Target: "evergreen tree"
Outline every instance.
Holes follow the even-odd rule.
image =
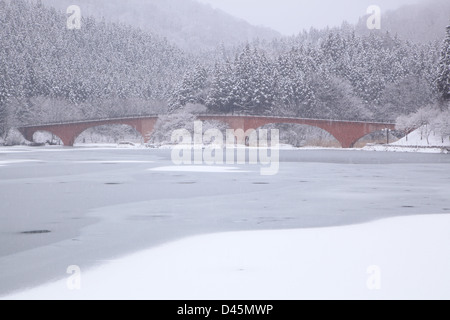
[[[216,64],[214,71],[212,83],[210,92],[207,99],[206,104],[209,109],[214,112],[225,113],[225,114],[234,112],[235,103],[234,90],[235,85],[234,76],[234,72],[231,65],[229,61],[225,61],[224,65]]]
[[[180,85],[176,90],[172,99],[170,103],[170,111],[172,112],[189,104],[205,104],[207,97],[207,89],[208,73],[206,69],[201,65],[197,65],[192,72],[188,71],[185,75]]]
[[[235,62],[234,73],[234,77],[236,82],[233,88],[234,104],[234,112],[251,114],[254,108],[253,104],[252,97],[254,90],[253,82],[255,69],[255,64],[250,46],[247,44],[243,52],[236,58]]]
[[[439,67],[437,81],[436,80],[437,85],[437,89],[443,101],[450,101],[450,25],[447,28],[447,33],[446,38],[444,42],[439,63]]]
[[[271,110],[274,104],[276,98],[275,87],[275,73],[272,65],[265,55],[258,53],[255,49],[254,54],[256,62],[256,70],[254,70],[253,81],[253,94],[252,98],[253,106],[253,114],[263,114]]]

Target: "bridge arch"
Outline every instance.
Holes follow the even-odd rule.
[[[338,140],[343,148],[352,148],[359,139],[367,134],[387,128],[392,130],[396,129],[394,124],[388,124],[372,122],[372,123],[367,122],[349,121],[330,120],[312,119],[285,118],[265,117],[250,117],[245,120],[245,128],[256,128],[269,123],[287,123],[307,125],[318,127],[326,131]]]
[[[73,122],[69,123],[52,124],[18,128],[27,140],[32,141],[34,133],[37,131],[48,131],[60,138],[65,146],[73,146],[77,137],[86,130],[103,125],[127,125],[133,128],[143,136],[145,141],[148,142],[148,134],[152,133],[158,117],[138,117],[134,118],[115,119],[101,120],[97,120]]]
[[[112,142],[116,143],[122,140],[125,140],[133,135],[134,135],[133,139],[143,141],[145,138],[139,130],[135,127],[130,124],[102,124],[100,125],[95,125],[84,130],[77,135],[74,139],[74,144],[76,144],[84,141],[90,143],[101,142],[108,143]],[[103,141],[99,141],[100,138]]]
[[[277,123],[270,123],[255,129],[257,130],[262,129],[269,129],[274,128],[280,130],[280,142],[292,145],[295,147],[310,146],[337,147],[341,147],[341,143],[333,134],[326,130],[321,128],[322,127],[306,124],[301,124],[286,122],[279,122]]]
[[[394,142],[398,140],[397,136],[394,134],[399,132],[388,128],[381,128],[381,129],[373,131],[369,133],[362,136],[354,141],[353,146],[356,147],[364,147],[365,144],[370,143],[374,143],[385,144],[389,142]],[[389,137],[386,137],[388,133]]]
[[[28,141],[30,141],[38,143],[47,143],[53,145],[60,145],[64,144],[61,138],[50,130],[36,130],[32,135],[31,139],[28,139],[25,137]]]

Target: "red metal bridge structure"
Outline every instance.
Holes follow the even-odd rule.
[[[336,138],[343,148],[352,148],[358,140],[369,134],[379,131],[386,130],[395,130],[395,124],[390,123],[355,121],[312,119],[284,117],[237,115],[202,115],[197,117],[199,121],[219,121],[228,124],[229,128],[235,130],[241,129],[245,132],[251,129],[255,130],[269,124],[296,124],[317,127],[326,131]],[[33,137],[36,132],[48,132],[60,138],[65,146],[73,146],[78,136],[86,130],[99,126],[112,125],[129,125],[142,135],[145,141],[147,142],[152,133],[159,118],[158,116],[137,116],[135,117],[130,117],[96,120],[89,120],[29,126],[20,127],[19,130],[27,140],[33,141]]]

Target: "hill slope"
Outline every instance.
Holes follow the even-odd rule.
[[[78,119],[96,118],[160,112],[151,108],[154,101],[164,104],[178,79],[190,65],[190,60],[183,52],[159,38],[136,28],[104,23],[91,19],[86,21],[81,30],[67,30],[66,25],[66,17],[62,14],[38,4],[33,4],[24,0],[0,0],[0,80],[0,134],[4,131],[1,127],[6,118],[10,124],[54,122]]]
[[[214,9],[210,6],[191,0],[130,0],[126,1],[118,0],[79,0],[75,3],[81,7],[83,15],[103,18],[107,21],[121,22],[142,28],[142,29],[165,37],[171,42],[186,50],[193,52],[200,50],[211,49],[221,44],[232,45],[258,38],[263,39],[272,39],[279,36],[277,32],[266,28],[253,26],[243,20],[238,19],[219,10]],[[71,0],[40,0],[45,4],[53,6],[58,9],[64,10],[75,2]]]
[[[394,34],[398,34],[399,37],[406,40],[423,43],[431,41],[440,41],[444,39],[446,26],[450,24],[450,1],[446,0],[426,0],[417,4],[409,5],[404,6],[396,10],[390,11],[384,14],[382,18],[382,32],[388,31]],[[369,33],[366,25],[367,17],[361,19],[358,24],[357,28],[360,33]]]

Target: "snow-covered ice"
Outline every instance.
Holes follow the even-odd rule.
[[[210,166],[189,166],[185,165],[187,166],[172,166],[160,167],[149,169],[150,171],[161,172],[181,172],[212,173],[227,173],[234,172],[232,173],[241,172],[247,172],[235,167]]]
[[[147,161],[129,160],[95,160],[91,161],[76,161],[73,163],[86,164],[142,164],[142,163],[146,164],[150,163],[154,163],[154,161]]]
[[[72,281],[71,276],[57,282],[7,297],[9,299],[450,299],[450,232],[450,215],[440,216],[421,216],[394,218],[362,225],[316,229],[281,231],[235,232],[198,236],[177,241],[115,260],[80,275],[81,285],[80,290],[69,290]]]
[[[226,166],[227,172],[207,172],[200,166],[202,172],[186,171],[151,171],[158,168],[173,167],[170,157],[170,150],[147,149],[61,148],[23,148],[4,148],[4,150],[22,150],[28,153],[1,153],[0,160],[9,163],[0,169],[0,267],[0,295],[10,294],[15,291],[67,278],[67,266],[78,265],[86,276],[97,267],[103,268],[104,261],[112,260],[173,241],[207,235],[207,242],[217,237],[229,240],[230,236],[245,239],[259,236],[255,231],[263,231],[262,238],[277,234],[295,237],[304,232],[278,230],[316,228],[314,234],[320,238],[320,228],[355,225],[393,217],[450,213],[450,176],[449,172],[450,158],[443,154],[406,154],[402,153],[325,150],[285,150],[280,152],[280,171],[278,175],[269,177],[260,176],[259,166],[247,165]],[[423,229],[423,233],[429,233],[431,226]],[[46,233],[31,233],[34,231],[51,231]],[[437,254],[432,257],[437,261],[441,257]],[[346,233],[354,227],[344,227]],[[27,159],[35,162],[16,162]],[[214,259],[214,252],[207,252]],[[241,231],[253,231],[247,235]],[[267,245],[262,240],[261,248]],[[382,262],[374,261],[369,264],[377,264]]]
[[[3,166],[11,164],[19,164],[24,163],[41,162],[37,160],[32,160],[22,159],[24,160],[17,159],[19,160],[14,160],[0,161],[0,165],[4,165]]]

